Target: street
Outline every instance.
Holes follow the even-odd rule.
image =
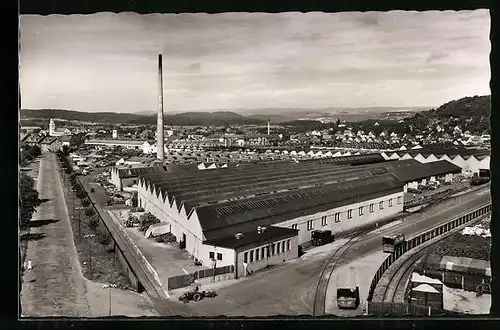
[[[32,219],[30,233],[37,234],[40,238],[29,241],[26,259],[32,261],[32,269],[25,269],[23,287],[21,293],[22,312],[24,316],[34,317],[43,316],[60,316],[83,317],[89,316],[89,309],[87,304],[85,279],[82,275],[77,253],[73,241],[73,235],[63,196],[60,180],[54,154],[44,153],[41,158],[39,174],[37,184],[40,199],[47,199],[37,209]]]
[[[236,284],[218,289],[218,297],[194,303],[189,306],[193,316],[215,316],[219,315],[234,316],[262,316],[312,314],[313,299],[321,271],[329,257],[334,252],[332,248],[331,254],[314,254],[308,252],[301,258],[274,268],[268,269],[236,282]],[[398,232],[404,233],[408,238],[443,223],[460,214],[490,201],[490,194],[473,192],[444,202],[429,209],[421,214],[408,215],[405,220],[401,223],[383,230],[376,230],[369,234],[352,248],[341,260],[339,266],[348,264],[349,262],[381,249],[381,240],[382,236]]]

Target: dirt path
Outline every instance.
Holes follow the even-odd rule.
[[[23,277],[24,281],[21,296],[21,302],[24,316],[38,317],[43,316],[56,316],[89,317],[89,309],[86,296],[86,284],[82,275],[73,240],[73,236],[66,207],[62,195],[61,185],[54,154],[44,154],[40,162],[40,169],[37,184],[37,189],[40,194],[40,199],[46,200],[37,210],[33,216],[30,230],[31,234],[39,234],[41,238],[29,241],[26,260],[32,262],[32,269],[26,269]]]

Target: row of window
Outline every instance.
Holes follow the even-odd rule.
[[[209,255],[210,260],[215,260],[215,254],[212,250],[211,252],[210,250]],[[222,260],[222,255],[221,253],[217,253],[217,260],[220,261]]]
[[[311,230],[314,229],[314,220],[307,220],[307,230]],[[327,216],[321,216],[321,225],[325,227],[328,223]],[[334,222],[339,224],[340,220],[340,212],[334,213]],[[347,218],[352,220],[353,214],[353,209],[349,209],[347,212]],[[360,206],[358,209],[359,216],[362,216],[364,213],[364,206]],[[369,204],[369,213],[373,213],[375,208],[374,203]],[[379,210],[384,210],[384,201],[379,201]],[[388,203],[389,207],[393,207],[393,198],[389,198]],[[397,204],[402,204],[402,198],[400,195],[397,199]],[[299,226],[296,224],[292,224],[291,228],[296,230]]]
[[[245,252],[244,253],[244,263],[250,263],[276,255],[283,253],[287,251],[291,250],[291,241],[289,238],[288,240],[270,244],[270,245]]]

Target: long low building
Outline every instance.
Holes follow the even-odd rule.
[[[140,174],[138,185],[139,205],[156,216],[167,225],[183,247],[207,267],[235,265],[238,277],[271,264],[278,263],[297,257],[298,245],[311,241],[311,232],[316,229],[330,230],[335,234],[392,217],[403,211],[404,183],[386,168],[378,167],[324,164],[315,162],[270,162],[206,171],[196,171],[173,173],[163,171]],[[258,235],[258,227],[267,228]]]
[[[461,171],[475,173],[486,172],[489,177],[490,169],[490,157],[491,151],[486,149],[469,149],[461,147],[426,147],[418,150],[383,152],[381,154],[386,160],[400,160],[413,159],[423,163],[428,163],[446,160],[461,168]]]

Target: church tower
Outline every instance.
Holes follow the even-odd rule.
[[[50,136],[54,136],[55,130],[56,126],[55,128],[55,123],[53,119],[50,119],[49,128],[49,134]]]

